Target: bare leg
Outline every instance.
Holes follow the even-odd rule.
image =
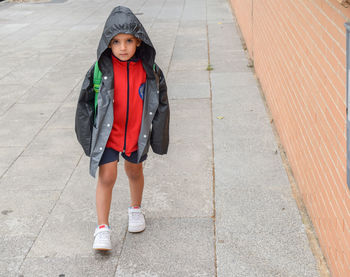
[[[112,162],[99,166],[99,173],[98,182],[96,190],[96,204],[98,220],[98,225],[105,224],[109,225],[109,217],[110,207],[112,196],[112,192],[115,182],[117,178],[117,161]]]
[[[131,197],[131,205],[134,206],[140,206],[142,201],[142,197],[144,185],[143,164],[141,163],[137,164],[131,163],[125,160],[124,167],[129,180],[130,191]]]

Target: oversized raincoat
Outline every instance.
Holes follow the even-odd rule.
[[[169,139],[169,123],[170,113],[167,92],[167,88],[164,76],[161,70],[155,63],[155,58],[156,52],[144,28],[140,22],[130,9],[122,6],[119,6],[113,9],[106,22],[104,28],[97,50],[97,58],[99,67],[102,74],[102,79],[98,96],[98,107],[94,121],[94,101],[95,93],[93,89],[93,82],[94,64],[87,72],[81,88],[75,116],[75,131],[79,142],[84,150],[85,154],[90,157],[90,174],[94,177],[107,142],[113,125],[113,121],[114,113],[113,109],[114,89],[114,81],[113,66],[111,56],[111,50],[108,46],[112,38],[120,33],[132,34],[143,41],[137,50],[138,57],[141,58],[143,67],[146,73],[146,81],[143,102],[142,122],[138,140],[138,161],[140,161],[141,157],[148,152],[150,145],[154,153],[161,154],[166,154],[168,149]]]

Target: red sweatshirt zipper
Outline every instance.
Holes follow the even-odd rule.
[[[126,143],[127,127],[128,122],[129,106],[129,60],[127,63],[127,108],[126,117],[125,128],[125,132],[124,143],[123,152],[125,152],[126,148]]]

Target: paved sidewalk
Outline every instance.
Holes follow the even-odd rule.
[[[57,0],[45,3],[0,3],[0,181],[0,276],[260,276],[303,276],[314,277],[319,275],[307,238],[278,150],[253,71],[249,68],[227,0],[146,0],[110,1]],[[113,250],[105,254],[92,251],[93,233],[96,226],[95,194],[96,182],[88,173],[88,160],[76,140],[74,129],[74,117],[77,98],[84,74],[96,58],[96,50],[105,20],[114,6],[128,5],[140,18],[157,50],[157,62],[166,74],[171,108],[170,144],[168,156],[159,156],[151,152],[145,164],[145,184],[143,204],[146,215],[146,230],[138,234],[127,233],[127,208],[129,204],[129,190],[121,159],[118,179],[114,188],[110,218],[112,230]],[[207,71],[209,62],[214,70]]]

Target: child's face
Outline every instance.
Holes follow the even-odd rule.
[[[112,38],[112,39],[109,45],[109,48],[111,48],[113,54],[118,58],[123,61],[126,61],[130,59],[135,53],[138,46],[140,46],[141,42],[139,39],[130,34],[119,34]]]

